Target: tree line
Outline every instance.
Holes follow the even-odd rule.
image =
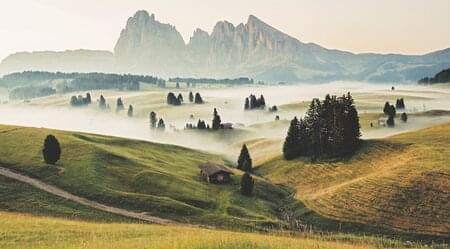
[[[419,84],[423,84],[425,85],[430,84],[445,83],[450,82],[450,68],[443,70],[436,74],[432,77],[425,77],[419,80],[418,82]]]
[[[283,154],[285,159],[290,160],[303,156],[307,156],[314,160],[320,157],[337,157],[347,155],[352,153],[359,147],[361,134],[358,113],[354,105],[354,101],[350,93],[339,97],[327,95],[322,102],[318,98],[313,99],[304,117],[299,119],[296,116],[291,122],[283,147]]]
[[[175,78],[169,78],[170,83],[171,82],[185,82],[191,84],[231,84],[238,85],[249,84],[253,84],[254,82],[253,78],[243,77],[232,79],[227,79],[229,78],[223,79],[202,78],[183,78],[177,77]]]

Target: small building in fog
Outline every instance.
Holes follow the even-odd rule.
[[[231,182],[231,176],[233,173],[228,167],[214,163],[208,162],[206,163],[201,165],[200,168],[200,174],[203,180],[204,180],[209,183],[220,184],[226,184]]]

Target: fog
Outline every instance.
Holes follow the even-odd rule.
[[[148,113],[153,107],[148,107],[148,103],[142,103],[147,109],[140,109],[141,114],[129,119],[125,113],[103,112],[98,111],[94,102],[90,108],[69,108],[67,95],[62,97],[68,104],[63,106],[37,106],[13,103],[0,105],[0,123],[4,124],[82,132],[121,137],[182,146],[235,157],[240,144],[251,139],[264,138],[279,140],[285,137],[290,120],[294,116],[303,116],[309,101],[313,98],[318,97],[323,98],[326,93],[340,95],[350,91],[355,97],[360,114],[374,111],[369,108],[365,110],[365,97],[376,104],[375,112],[381,113],[384,102],[397,95],[410,96],[411,100],[406,97],[409,114],[413,109],[420,109],[424,104],[429,109],[450,109],[450,94],[448,89],[438,89],[403,85],[396,87],[402,89],[395,92],[390,91],[390,85],[378,85],[359,83],[336,82],[327,84],[311,85],[264,86],[250,87],[227,87],[207,89],[198,89],[209,103],[202,105],[176,107],[167,107],[164,103],[158,105],[164,107],[157,112],[159,116],[163,116],[168,129],[164,133],[153,131],[149,128]],[[380,138],[404,132],[450,121],[449,116],[438,116],[426,117],[410,115],[408,123],[404,124],[398,123],[394,129],[387,128],[371,129],[362,126],[363,138]],[[188,131],[182,130],[187,121],[191,110],[195,115],[194,124],[200,117],[210,124],[212,117],[212,109],[217,106],[223,122],[230,122],[235,124],[236,129],[216,132]],[[280,110],[277,114],[266,111],[243,111],[244,99],[251,93],[258,95],[263,94],[268,105],[276,105],[280,106],[291,103],[306,103],[293,109]],[[142,91],[130,93],[120,92],[126,104],[128,99],[132,102],[134,97],[145,96],[151,92]],[[281,121],[274,122],[274,115],[280,115]],[[136,109],[140,108],[140,103],[133,103]],[[57,96],[52,96],[50,103],[56,98],[62,98]],[[93,93],[93,99],[97,98],[98,93]],[[359,109],[358,103],[364,103]],[[385,97],[377,99],[380,95]]]

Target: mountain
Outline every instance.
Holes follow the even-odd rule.
[[[354,80],[376,82],[415,82],[419,78],[436,73],[445,68],[450,67],[450,48],[423,55],[377,54],[370,53],[358,54],[325,48],[313,43],[304,43],[276,29],[251,14],[247,21],[236,26],[226,21],[217,22],[211,33],[196,28],[187,45],[174,26],[157,21],[155,15],[141,10],[128,20],[115,46],[113,54],[98,55],[99,51],[91,51],[90,57],[79,63],[73,63],[65,52],[45,58],[35,53],[22,57],[16,54],[9,57],[0,64],[0,73],[30,69],[46,68],[46,70],[77,71],[88,68],[95,70],[100,66],[114,72],[148,74],[164,77],[196,77],[229,78],[245,76],[267,81],[306,82],[315,82],[339,80]],[[12,68],[10,60],[16,62]],[[99,64],[99,60],[104,62]]]

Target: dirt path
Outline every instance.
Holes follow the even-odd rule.
[[[134,212],[119,208],[109,206],[93,201],[87,199],[82,197],[76,196],[63,190],[36,179],[16,173],[4,167],[0,167],[0,175],[17,180],[21,182],[25,183],[54,195],[67,199],[82,205],[103,211],[115,214],[150,222],[153,223],[165,225],[185,225],[171,220],[164,219],[148,215],[144,213],[140,213]]]

